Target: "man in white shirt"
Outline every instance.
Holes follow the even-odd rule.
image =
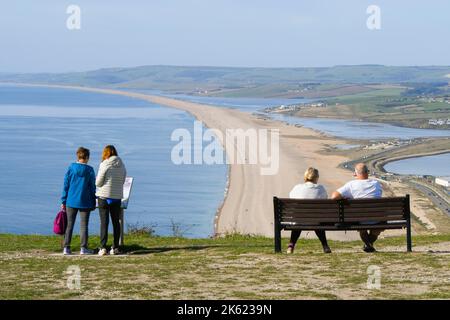
[[[332,193],[331,199],[350,199],[373,198],[381,198],[382,194],[382,189],[381,185],[377,180],[369,179],[369,171],[367,167],[364,163],[358,163],[355,167],[354,175],[356,179],[348,182],[336,191]],[[384,230],[379,230],[371,229],[369,234],[369,230],[360,230],[360,236],[365,245],[363,249],[366,252],[372,252],[376,251],[372,244],[377,240],[379,234]]]

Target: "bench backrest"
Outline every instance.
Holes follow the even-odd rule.
[[[329,199],[320,200],[298,199],[287,199],[274,197],[275,215],[283,225],[287,225],[306,224],[310,225],[321,224],[357,224],[361,222],[382,222],[386,223],[390,221],[406,221],[409,217],[409,194],[404,197],[398,197],[374,199],[333,200]]]

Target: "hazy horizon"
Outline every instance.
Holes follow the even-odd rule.
[[[285,67],[271,66],[273,67],[251,66],[236,66],[214,65],[179,65],[175,64],[171,65],[167,64],[151,64],[147,65],[115,66],[97,68],[93,69],[80,70],[64,71],[56,71],[52,72],[48,71],[30,72],[5,72],[0,69],[0,74],[45,74],[74,73],[78,73],[94,71],[110,69],[129,69],[145,67],[176,67],[185,68],[183,67],[192,68],[233,68],[240,69],[238,68],[247,69],[291,69],[314,68],[322,68],[345,67],[368,66],[397,67],[450,67],[450,63],[449,65],[392,65],[370,64],[356,64],[321,66],[313,66],[305,67],[301,66]]]
[[[349,0],[344,3],[327,0],[306,2],[286,1],[281,4],[273,0],[250,1],[200,0],[185,1],[175,0],[135,1],[132,5],[118,1],[84,0],[55,2],[50,0],[35,1],[23,0],[3,4],[0,22],[0,39],[2,46],[0,53],[0,73],[47,73],[79,72],[107,68],[123,68],[154,65],[280,68],[327,67],[343,65],[430,66],[450,66],[450,43],[445,40],[446,30],[450,30],[450,19],[446,16],[450,9],[450,4],[437,0],[427,1]],[[81,8],[81,30],[70,30],[65,26],[69,15],[65,10],[73,4]],[[369,16],[366,11],[369,5],[378,5],[381,10],[381,30],[368,30],[366,23]]]

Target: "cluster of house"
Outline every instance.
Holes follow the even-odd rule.
[[[364,146],[363,149],[368,150],[372,150],[387,149],[404,145],[410,144],[412,142],[409,140],[393,140],[389,141],[377,142]]]
[[[430,119],[428,122],[429,125],[441,126],[444,125],[450,125],[450,119]]]
[[[297,104],[287,105],[282,105],[274,107],[269,107],[264,110],[267,112],[288,111],[297,111],[303,108],[308,108],[306,107],[315,108],[323,108],[327,107],[327,103],[323,102],[314,102],[310,103]]]
[[[418,97],[420,101],[422,101],[430,103],[438,102],[450,104],[450,98],[448,97]]]

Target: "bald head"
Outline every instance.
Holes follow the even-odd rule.
[[[368,179],[368,177],[369,171],[367,166],[363,163],[359,163],[355,165],[355,176],[359,179]]]

